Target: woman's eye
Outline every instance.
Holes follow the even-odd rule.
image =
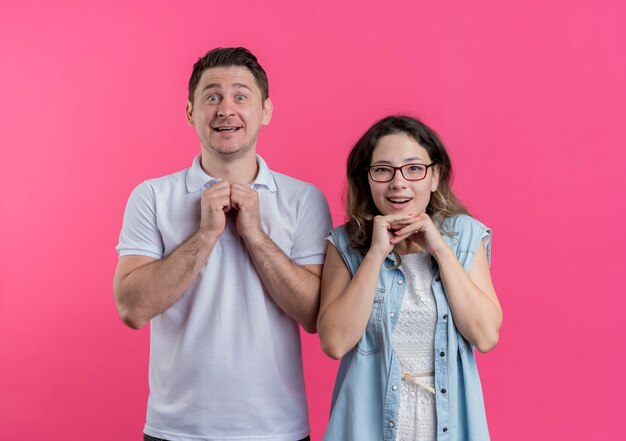
[[[379,173],[389,173],[390,171],[391,170],[387,167],[375,167],[374,170],[374,172]]]

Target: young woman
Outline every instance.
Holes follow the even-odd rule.
[[[484,353],[497,344],[502,313],[489,273],[490,230],[470,216],[451,191],[451,161],[442,143],[434,131],[416,119],[404,116],[390,116],[374,124],[352,149],[347,163],[348,183],[347,205],[348,223],[332,231],[323,272],[321,303],[317,326],[324,353],[341,361],[334,390],[330,419],[324,439],[330,441],[489,440],[481,387],[473,348]]]

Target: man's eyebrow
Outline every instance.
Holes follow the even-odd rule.
[[[232,86],[235,87],[244,88],[251,91],[252,90],[247,84],[241,83],[233,83]]]
[[[208,89],[221,89],[221,85],[218,83],[211,83],[206,85],[205,85],[202,90],[203,91],[207,90]]]
[[[212,89],[222,89],[222,85],[219,83],[210,83],[206,85],[202,88],[203,93],[205,90]],[[241,83],[234,83],[233,82],[232,87],[239,88],[244,88],[251,91],[252,90],[247,84]]]

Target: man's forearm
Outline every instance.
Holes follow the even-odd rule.
[[[129,326],[136,329],[143,327],[147,322],[167,309],[177,301],[196,278],[205,264],[217,240],[196,232],[186,241],[174,250],[168,257],[132,268],[122,269],[122,274],[116,277],[114,289],[118,308],[122,320]]]
[[[317,273],[292,262],[282,251],[265,233],[252,240],[247,240],[246,244],[260,278],[275,302],[281,309],[302,325],[305,330],[310,333],[316,333],[316,324],[319,305],[319,297],[321,264]]]

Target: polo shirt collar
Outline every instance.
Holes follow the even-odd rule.
[[[219,180],[220,179],[212,177],[205,173],[201,166],[201,156],[199,153],[193,160],[192,164],[187,173],[186,178],[186,187],[189,192],[194,192],[204,190]],[[274,192],[277,190],[276,184],[272,173],[269,169],[265,161],[258,154],[256,156],[259,169],[255,179],[249,186],[256,189],[262,187],[266,187],[269,191]]]
[[[272,173],[269,169],[265,161],[257,153],[256,157],[259,170],[255,179],[250,186],[253,188],[265,187],[272,192],[276,192],[277,190],[276,184]]]

